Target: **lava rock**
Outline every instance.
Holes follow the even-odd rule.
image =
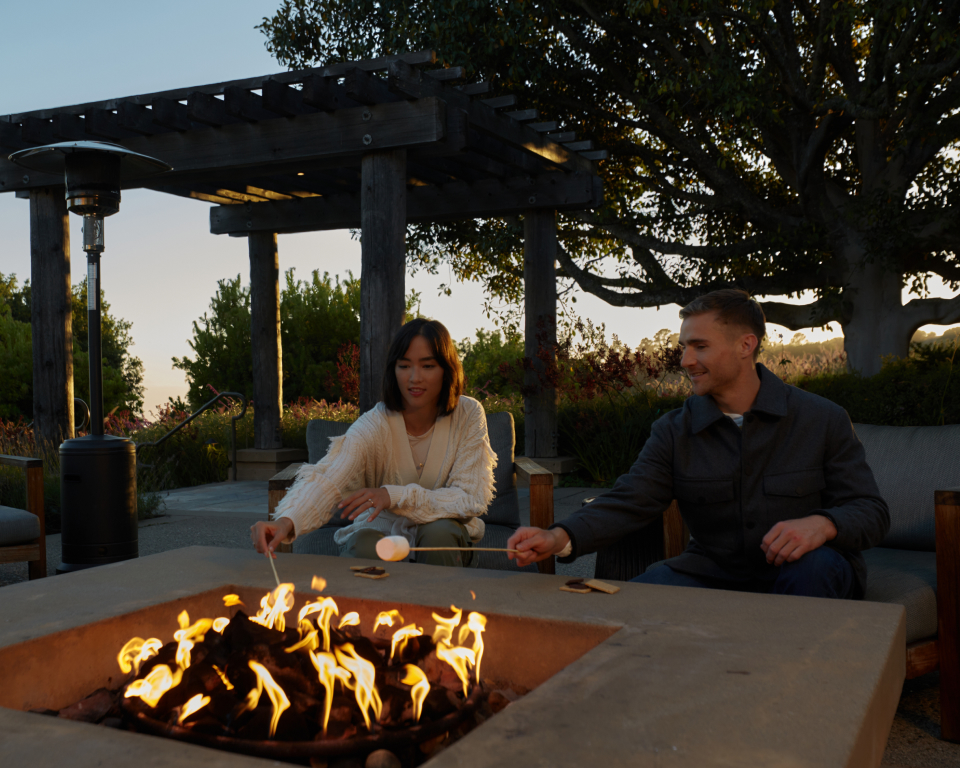
[[[115,702],[114,695],[105,689],[100,689],[88,697],[74,704],[59,711],[58,716],[62,718],[81,722],[96,723],[106,716],[113,709]]]

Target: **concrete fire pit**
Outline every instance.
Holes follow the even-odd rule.
[[[898,606],[623,584],[619,594],[574,594],[558,591],[566,578],[390,563],[388,579],[356,579],[348,566],[366,562],[316,556],[283,555],[276,561],[281,578],[307,593],[313,574],[323,576],[342,609],[366,612],[401,606],[415,620],[453,605],[488,614],[483,676],[506,679],[535,690],[431,760],[429,766],[627,765],[879,766],[904,676],[904,616]],[[223,593],[262,594],[274,585],[267,561],[251,551],[194,547],[48,579],[14,585],[0,589],[0,671],[0,750],[5,764],[41,766],[255,766],[271,762],[167,740],[29,713],[30,708],[60,709],[101,687],[118,684],[117,651],[131,635],[171,637],[179,610],[218,615]]]

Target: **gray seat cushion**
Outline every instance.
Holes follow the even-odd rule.
[[[901,550],[879,547],[868,550],[863,553],[867,564],[868,574],[865,599],[870,601],[899,604],[906,608],[906,639],[908,643],[936,636],[938,629],[936,595],[936,554],[931,552]]]
[[[27,511],[4,506],[0,506],[0,546],[6,546],[30,543],[40,536],[40,523],[37,516]]]
[[[514,467],[515,433],[513,417],[509,412],[487,413],[488,434],[491,446],[497,457],[497,465],[494,470],[495,497],[483,519],[488,524],[506,526],[515,529],[520,526],[519,508]]]
[[[934,491],[960,487],[960,425],[929,427],[897,427],[855,424],[854,428],[865,449],[867,461],[873,471],[881,493],[890,508],[891,529],[882,543],[882,547],[935,552]]]
[[[335,556],[339,556],[339,549],[334,541],[334,537],[337,526],[327,525],[297,538],[293,543],[293,552],[300,554],[315,554]]]
[[[345,435],[352,423],[316,419],[308,422],[306,433],[306,439],[308,451],[308,463],[315,464],[321,460],[328,451],[331,438]]]

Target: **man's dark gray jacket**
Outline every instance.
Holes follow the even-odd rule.
[[[683,406],[654,422],[650,436],[629,473],[619,478],[613,488],[558,525],[569,534],[573,549],[568,561],[614,543],[657,519],[675,498],[692,537],[685,553],[665,562],[677,572],[736,581],[775,580],[779,569],[767,563],[760,542],[777,522],[820,514],[832,520],[839,534],[826,545],[840,551],[855,568],[858,598],[865,594],[866,566],[861,551],[880,544],[890,527],[889,513],[845,410],[832,402],[784,383],[762,365],[756,365],[761,383],[754,406],[744,416],[742,429],[722,413],[711,396],[691,396]]]

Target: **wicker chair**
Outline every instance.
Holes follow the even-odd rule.
[[[495,470],[495,498],[483,519],[487,527],[480,547],[505,547],[508,539],[520,524],[516,478],[518,474],[530,484],[531,504],[531,524],[547,528],[553,521],[553,474],[528,459],[514,460],[515,434],[512,414],[504,413],[487,413],[489,440],[498,460]],[[332,538],[339,527],[350,524],[335,513],[326,525],[295,540],[290,551],[303,554],[338,555],[338,549]],[[308,461],[315,464],[326,454],[330,439],[346,433],[349,423],[320,420],[311,420],[307,428]],[[274,476],[269,483],[269,519],[273,517],[275,508],[293,482],[300,464],[294,464]],[[480,552],[479,568],[518,571],[518,566],[501,552]],[[553,558],[538,565],[541,572],[554,573]],[[532,565],[521,570],[537,572],[538,568]]]
[[[47,577],[46,560],[43,478],[43,465],[40,459],[0,455],[0,466],[14,466],[25,470],[27,482],[27,511],[0,505],[0,563],[28,562],[28,575],[30,580]]]

